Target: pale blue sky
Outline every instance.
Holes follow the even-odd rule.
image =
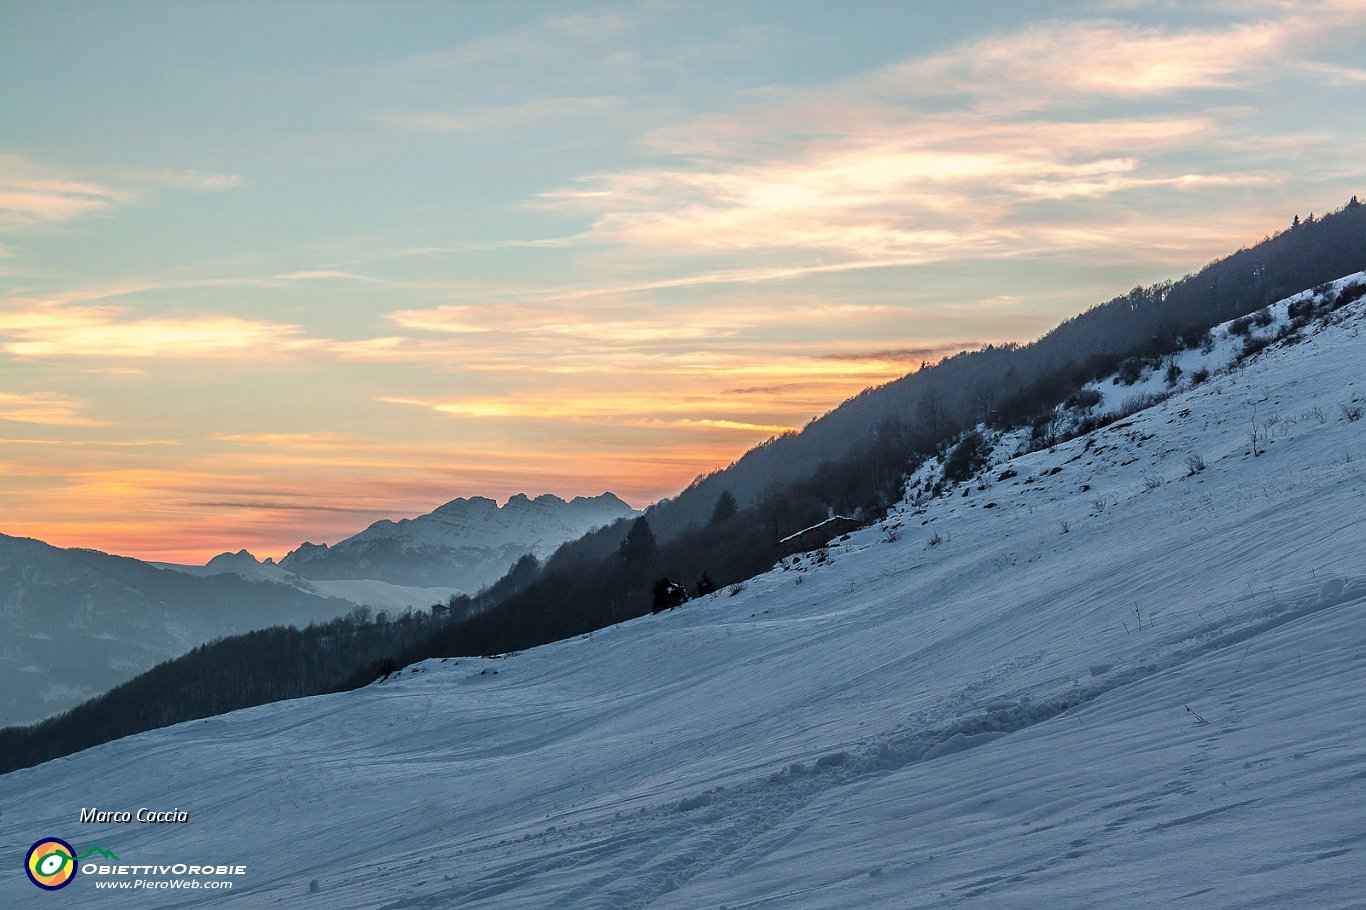
[[[0,529],[157,556],[196,555],[245,544],[273,553],[301,538],[331,539],[375,517],[416,512],[458,495],[615,490],[638,504],[665,495],[782,427],[798,426],[857,390],[966,344],[1034,337],[1063,318],[1137,283],[1173,277],[1364,189],[1360,159],[1366,124],[1363,2],[1121,3],[803,3],[576,5],[557,3],[0,3],[0,359]]]

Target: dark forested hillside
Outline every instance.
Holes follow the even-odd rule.
[[[354,604],[287,585],[246,579],[231,573],[199,577],[91,550],[57,548],[36,540],[0,534],[0,724],[33,721],[72,706],[202,642],[254,628],[323,621],[347,612]]]
[[[783,435],[756,447],[727,468],[699,479],[680,495],[649,510],[651,520],[662,539],[706,522],[720,492],[727,489],[744,505],[760,500],[771,485],[808,475],[817,465],[871,447],[888,421],[923,432],[947,422],[961,426],[988,417],[1014,393],[1039,384],[1108,369],[1118,358],[1174,344],[1176,338],[1248,313],[1297,291],[1366,268],[1366,207],[1353,198],[1343,209],[1321,218],[1298,220],[1292,228],[1208,265],[1192,276],[1130,291],[1066,321],[1031,344],[992,347],[958,355],[926,369],[862,393],[806,426],[800,433]]]
[[[386,657],[429,637],[435,625],[445,622],[441,607],[429,613],[408,613],[391,621],[382,613],[372,619],[362,607],[350,615],[302,629],[278,626],[224,638],[197,647],[181,657],[160,664],[108,692],[36,725],[0,729],[0,774],[146,730],[280,700],[337,691],[355,678],[370,678],[397,668],[384,662]]]

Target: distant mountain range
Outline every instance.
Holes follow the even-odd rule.
[[[37,540],[0,535],[0,693],[0,726],[37,720],[76,704],[136,675],[157,663],[217,637],[278,624],[305,624],[345,614],[356,604],[284,584],[256,582],[230,573],[203,577],[165,570],[138,560],[82,549],[60,549]]]
[[[577,497],[569,501],[548,494],[532,498],[518,493],[501,506],[487,497],[458,498],[425,515],[397,521],[382,520],[335,545],[305,543],[279,561],[279,568],[314,582],[351,579],[373,579],[397,584],[455,588],[472,594],[501,577],[512,563],[529,552],[543,560],[562,544],[592,530],[638,513],[611,492],[594,497]]]
[[[473,592],[502,576],[513,562],[530,552],[543,559],[565,541],[636,512],[610,492],[597,497],[515,496],[502,506],[487,498],[456,499],[418,518],[379,522],[333,546],[305,543],[278,563],[258,560],[246,550],[220,554],[203,566],[151,563],[85,549],[61,549],[36,540],[0,535],[0,716],[0,726],[35,721],[72,706],[213,638],[276,625],[303,625],[340,616],[361,605],[389,611],[426,607],[461,592]]]

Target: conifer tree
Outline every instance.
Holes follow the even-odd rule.
[[[725,490],[718,496],[710,521],[714,525],[726,521],[735,515],[738,510],[738,504],[734,496],[729,490]]]
[[[646,517],[641,515],[632,525],[620,548],[620,555],[628,563],[634,565],[644,565],[653,560],[657,552],[657,543],[652,529]]]

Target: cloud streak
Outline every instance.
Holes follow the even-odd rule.
[[[84,415],[88,402],[55,392],[20,393],[0,391],[0,421],[4,421],[60,427],[76,427],[105,426],[105,422],[92,419]]]
[[[165,169],[155,171],[115,170],[110,173],[111,180],[98,180],[75,176],[63,169],[35,162],[22,155],[0,153],[0,229],[16,230],[53,225],[87,216],[108,213],[116,208],[141,202],[149,190],[159,187],[201,192],[215,192],[240,187],[246,181],[239,176],[198,171]]]
[[[42,303],[36,305],[0,308],[0,350],[19,358],[85,358],[103,360],[160,358],[251,357],[310,346],[298,326],[245,319],[227,315],[152,316],[129,318],[127,309],[111,306],[82,306]]]
[[[882,107],[865,110],[868,127],[840,138],[792,142],[782,155],[749,162],[740,149],[699,159],[686,168],[670,167],[595,174],[577,186],[544,195],[546,204],[593,217],[592,235],[601,243],[679,257],[754,254],[787,257],[787,263],[708,272],[650,283],[653,288],[711,283],[758,282],[868,268],[905,266],[976,256],[1014,256],[1057,249],[1045,236],[1035,236],[1016,218],[1033,203],[1071,199],[1097,200],[1138,191],[1188,192],[1215,187],[1264,186],[1277,180],[1273,174],[1241,169],[1202,173],[1161,161],[1173,151],[1218,143],[1237,110],[1210,111],[1196,116],[1156,116],[1037,122],[959,112],[923,114]],[[794,120],[807,120],[809,113],[798,106],[791,110]],[[810,262],[812,256],[837,257],[836,261]],[[681,140],[695,144],[697,132]]]
[[[18,155],[0,154],[0,226],[19,227],[55,223],[109,210],[117,205],[129,203],[137,199],[136,194],[129,190],[87,181],[71,179],[35,165]]]
[[[923,95],[1009,96],[1015,104],[1045,105],[1086,95],[1108,97],[1147,97],[1201,89],[1238,87],[1246,76],[1260,71],[1329,24],[1310,24],[1296,17],[1205,29],[1171,30],[1118,22],[1044,22],[1012,34],[988,38],[888,68],[877,75],[878,87],[889,92]]]

